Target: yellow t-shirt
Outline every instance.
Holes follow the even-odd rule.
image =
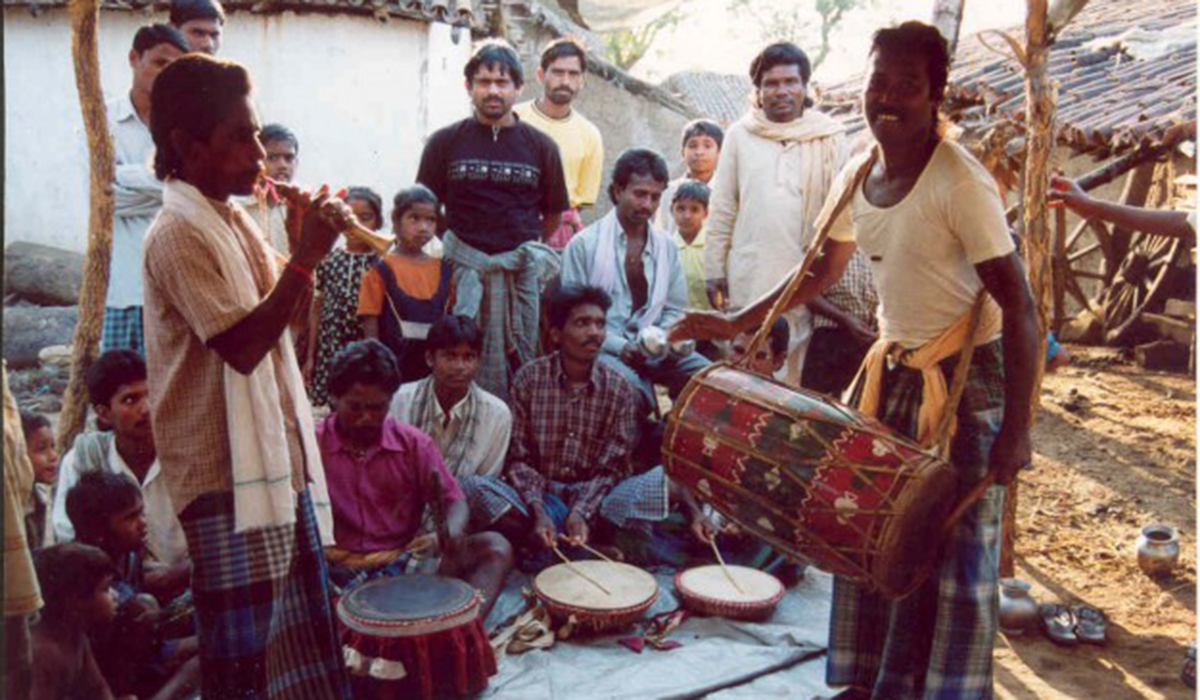
[[[595,204],[599,192],[604,158],[602,137],[599,129],[576,110],[572,109],[570,115],[563,119],[552,119],[537,109],[534,100],[517,105],[514,109],[519,118],[547,134],[558,145],[571,207],[591,206]]]
[[[679,260],[685,276],[688,288],[689,304],[692,309],[711,310],[712,307],[707,297],[704,267],[705,231],[703,227],[691,243],[687,243],[677,229],[670,234],[679,251]]]

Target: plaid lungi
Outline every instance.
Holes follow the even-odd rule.
[[[143,306],[134,306],[122,308],[105,307],[100,348],[101,353],[117,349],[129,349],[144,355]]]
[[[349,698],[349,688],[331,604],[327,570],[310,496],[307,491],[298,496],[297,520],[294,526],[271,527],[236,535],[232,492],[210,492],[197,498],[180,514],[193,564],[192,583],[201,649],[202,697],[217,698],[324,700]]]
[[[851,685],[871,690],[873,697],[890,699],[963,700],[992,698],[992,652],[997,628],[999,539],[1004,487],[994,487],[968,511],[952,531],[940,566],[918,591],[901,601],[889,601],[838,576],[835,580],[830,627],[827,683],[832,686]],[[1004,388],[1001,342],[996,341],[976,349],[958,412],[958,429],[951,446],[951,462],[960,472],[960,497],[987,473],[991,448],[1003,418]],[[885,372],[881,420],[904,435],[915,436],[921,385],[920,373],[902,366]],[[942,362],[948,383],[958,356]]]
[[[668,515],[668,484],[664,468],[660,466],[620,481],[609,493],[602,502],[599,512],[601,516],[619,528],[634,527],[666,519]],[[458,483],[466,495],[472,514],[472,526],[479,525],[479,529],[485,529],[514,507],[528,518],[530,512],[518,493],[507,483],[496,477],[471,476],[460,479]],[[571,502],[577,485],[551,481],[547,491],[567,503]]]

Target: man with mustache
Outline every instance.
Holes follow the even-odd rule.
[[[647,359],[638,345],[640,331],[652,326],[665,329],[681,317],[688,306],[687,280],[680,262],[678,248],[669,236],[654,226],[653,219],[670,176],[664,159],[656,153],[642,148],[624,151],[614,165],[609,194],[615,208],[573,239],[564,253],[563,284],[592,285],[605,290],[614,302],[606,317],[606,334],[600,359],[640,390],[639,418],[649,415],[654,406],[654,383],[662,383],[676,396],[692,375],[710,363],[694,351],[680,357],[670,353],[659,359]]]
[[[152,429],[151,404],[147,386],[147,367],[141,356],[130,350],[113,350],[102,354],[88,370],[86,379],[90,402],[98,418],[103,418],[112,428],[111,432],[87,432],[80,434],[61,462],[52,510],[52,520],[57,540],[63,542],[74,539],[75,532],[66,510],[66,495],[84,472],[98,470],[128,475],[141,487],[148,528],[146,543],[148,553],[160,564],[179,567],[185,579],[190,568],[187,545],[182,527],[174,509],[158,458]]]
[[[462,491],[443,461],[436,443],[427,434],[388,415],[393,396],[400,383],[400,369],[394,354],[378,340],[370,339],[349,344],[332,364],[329,383],[334,411],[317,426],[317,438],[329,481],[337,546],[327,548],[333,582],[343,590],[374,577],[403,575],[408,568],[427,507],[442,514],[434,519],[432,530],[440,556],[437,573],[463,579],[483,592],[482,614],[485,618],[498,597],[512,562],[512,548],[504,537],[494,532],[468,533],[468,506]]]
[[[515,49],[504,40],[492,39],[479,43],[464,68],[465,84],[475,112],[471,117],[438,130],[429,139],[422,154],[417,180],[435,193],[445,209],[444,257],[454,265],[455,313],[475,319],[485,333],[478,384],[505,400],[513,373],[536,356],[541,287],[558,272],[557,253],[541,242],[551,239],[569,202],[559,151],[553,140],[515,115],[511,109],[523,83],[523,68]]]
[[[881,338],[868,352],[853,399],[859,410],[928,446],[942,440],[937,428],[947,408],[945,397],[963,350],[974,347],[947,455],[959,478],[958,499],[990,476],[1004,486],[1030,461],[1030,405],[1038,356],[1034,307],[1025,274],[1010,237],[995,180],[964,148],[940,138],[938,111],[947,83],[950,59],[947,44],[936,28],[915,21],[875,33],[863,95],[864,113],[877,147],[852,161],[839,176],[821,219],[833,217],[822,253],[792,300],[792,305],[807,303],[842,274],[857,246],[869,255],[879,292]],[[998,613],[997,578],[1003,487],[991,486],[949,533],[938,567],[920,589],[902,600],[888,600],[843,577],[835,578],[826,683],[848,688],[836,697],[846,700],[937,698],[987,700],[993,697],[992,660]],[[684,319],[674,332],[675,336],[726,337],[759,324],[787,282],[732,316],[696,313]]]
[[[553,247],[562,249],[583,226],[580,216],[581,209],[594,207],[599,192],[604,158],[603,141],[599,129],[571,105],[583,87],[586,68],[586,54],[582,46],[573,38],[560,38],[549,43],[542,50],[537,78],[543,89],[542,97],[517,105],[513,110],[523,120],[548,134],[557,144],[564,167],[564,177],[570,196],[570,208],[563,213],[562,222],[548,242]]]
[[[533,571],[553,561],[549,551],[561,536],[577,546],[591,542],[600,517],[611,527],[626,528],[666,517],[666,480],[661,468],[630,477],[629,462],[638,434],[638,401],[635,388],[599,359],[606,334],[606,316],[612,304],[609,295],[597,287],[564,284],[551,292],[548,312],[551,338],[558,350],[525,366],[514,380],[512,405],[513,427],[506,469],[506,482],[481,480],[476,520],[505,534],[512,543],[527,545],[533,554],[524,558],[522,568]]]
[[[828,116],[807,107],[812,104],[806,92],[812,68],[805,53],[792,43],[782,42],[768,46],[751,62],[750,75],[755,87],[755,104],[748,113],[727,130],[711,185],[712,195],[706,229],[705,270],[710,301],[716,309],[746,306],[780,281],[801,259],[814,234],[813,222],[845,157],[844,127]],[[807,344],[812,333],[810,310],[800,306],[788,314],[791,350],[781,378],[794,386],[799,385]]]

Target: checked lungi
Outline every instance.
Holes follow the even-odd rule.
[[[192,584],[201,648],[202,697],[207,699],[342,700],[350,697],[341,648],[336,631],[326,567],[311,499],[307,491],[298,496],[296,524],[235,534],[233,495],[229,492],[212,492],[198,497],[180,514],[193,564]]]
[[[599,510],[599,515],[619,528],[634,527],[647,527],[652,523],[666,519],[669,514],[668,484],[664,468],[660,466],[622,480],[606,495]],[[526,517],[532,515],[518,493],[507,483],[496,477],[471,476],[459,479],[459,484],[465,495],[472,512],[472,529],[485,529],[514,507]],[[571,503],[575,485],[550,481],[546,493],[547,497],[553,496],[565,503]]]
[[[104,311],[100,349],[101,354],[110,350],[123,349],[132,350],[140,354],[145,355],[143,316],[143,306],[133,306],[122,308],[106,307]]]
[[[992,653],[997,628],[999,539],[1004,487],[992,487],[954,527],[938,570],[912,596],[891,602],[840,577],[835,577],[826,682],[832,686],[851,685],[872,690],[872,697],[889,699],[964,700],[992,698]],[[958,412],[958,429],[951,446],[951,464],[960,471],[960,498],[988,472],[990,451],[1004,415],[1004,379],[1001,344],[998,340],[976,349]],[[885,370],[881,420],[905,436],[915,436],[922,383],[919,371],[901,367]],[[949,384],[957,355],[940,363]]]

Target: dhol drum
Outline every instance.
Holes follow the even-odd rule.
[[[824,396],[790,387],[720,362],[697,373],[679,397],[668,419],[662,456],[669,473],[728,518],[784,554],[814,561],[821,569],[852,578],[891,598],[910,594],[933,569],[947,517],[956,505],[958,478],[950,465],[878,422]]]
[[[751,568],[733,565],[729,566],[707,565],[679,571],[674,578],[675,587],[685,607],[701,614],[742,620],[763,621],[771,616],[786,590],[781,581],[770,574]]]
[[[566,621],[574,616],[577,631],[589,634],[597,634],[626,627],[641,618],[657,599],[658,591],[657,580],[648,572],[628,564],[594,560],[584,560],[550,566],[534,578],[534,591],[556,621]]]
[[[479,616],[481,594],[461,580],[429,575],[415,574],[397,577],[374,579],[352,589],[339,600],[338,611],[347,666],[350,670],[355,698],[429,698],[475,694],[487,687],[489,677],[496,673],[497,665]]]

